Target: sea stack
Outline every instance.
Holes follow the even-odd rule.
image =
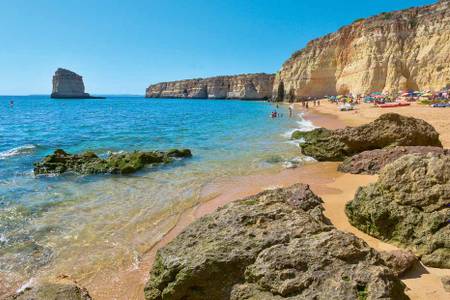
[[[51,98],[62,99],[86,99],[88,98],[101,99],[105,97],[98,97],[92,96],[85,92],[85,88],[82,76],[79,75],[69,70],[61,68],[58,68],[53,77],[52,83],[53,87],[52,91]]]

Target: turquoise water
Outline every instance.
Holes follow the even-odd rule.
[[[284,114],[284,118],[272,119],[268,115],[276,108],[269,103],[219,100],[183,100],[169,99],[159,100],[136,97],[122,98],[118,97],[101,100],[53,100],[46,97],[0,97],[0,289],[6,290],[14,288],[41,272],[70,272],[84,279],[84,274],[104,271],[104,266],[124,267],[137,262],[142,254],[173,224],[171,218],[190,205],[199,201],[202,188],[207,184],[221,179],[250,174],[264,170],[281,169],[284,163],[299,155],[298,147],[288,141],[289,132],[303,124],[300,118],[288,118],[286,107],[281,107],[277,110]],[[181,160],[169,165],[148,168],[132,176],[77,176],[33,177],[32,164],[57,148],[73,153],[90,150],[106,156],[110,152],[137,150],[164,150],[172,148],[190,148],[194,154],[191,159]],[[9,106],[10,99],[14,99],[14,107]]]

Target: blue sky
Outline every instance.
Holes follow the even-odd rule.
[[[294,52],[304,46],[309,40],[334,31],[356,19],[387,11],[434,3],[434,0],[375,0],[371,1],[351,0],[340,1],[262,0],[258,1],[246,0],[128,0],[0,0],[0,95],[46,94],[51,92],[51,78],[57,67],[66,67],[84,76],[87,92],[106,94],[130,93],[143,94],[149,84],[161,81],[229,74],[261,72],[276,72],[284,61]]]

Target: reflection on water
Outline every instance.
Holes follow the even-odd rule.
[[[298,156],[298,147],[287,142],[286,134],[299,126],[298,119],[285,118],[273,120],[268,117],[274,106],[262,102],[187,100],[153,100],[141,98],[114,98],[103,100],[53,100],[43,97],[16,97],[13,110],[7,106],[7,99],[0,97],[0,119],[0,294],[16,288],[34,276],[64,273],[86,282],[100,274],[114,274],[114,270],[135,267],[143,254],[155,244],[175,224],[180,213],[203,199],[198,198],[204,185],[221,179],[250,174],[264,170],[279,170],[286,161]],[[76,176],[72,175],[34,178],[31,165],[56,148],[61,148],[74,153],[90,149],[104,155],[109,151],[191,148],[194,158],[179,160],[169,165],[151,167],[131,176]]]

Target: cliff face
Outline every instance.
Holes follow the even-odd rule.
[[[438,90],[450,85],[450,0],[444,0],[432,5],[383,14],[363,20],[358,20],[334,33],[312,41],[303,49],[294,54],[282,67],[277,74],[274,84],[274,95],[278,95],[278,100],[293,100],[297,97],[333,95],[350,93],[357,94],[365,94],[376,91],[395,92],[408,89],[418,90]]]
[[[97,97],[91,96],[87,93],[85,93],[85,88],[83,80],[81,76],[69,70],[61,68],[58,68],[53,77],[52,83],[53,87],[52,91],[51,98],[104,98],[102,97]]]
[[[261,73],[259,74],[247,74],[232,76],[223,76],[200,79],[185,80],[169,82],[164,82],[148,86],[146,92],[146,97],[153,98],[194,98],[207,99],[205,98],[216,99],[270,99],[272,94],[274,75]]]

